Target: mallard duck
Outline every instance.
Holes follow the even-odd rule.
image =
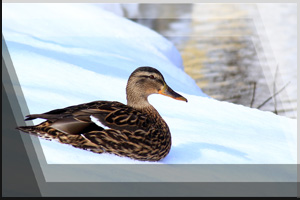
[[[168,96],[181,101],[187,101],[187,99],[172,90],[166,83],[163,76],[157,69],[150,67],[138,67],[129,77],[126,88],[127,100],[127,105],[114,101],[96,101],[88,103],[76,105],[60,109],[56,109],[42,114],[34,114],[26,116],[25,120],[33,120],[39,118],[47,120],[35,126],[26,126],[16,127],[20,130],[36,136],[50,140],[56,140],[62,143],[72,145],[75,147],[91,151],[97,153],[112,153],[120,156],[124,156],[139,160],[148,161],[158,161],[165,157],[169,153],[171,146],[171,135],[167,124],[163,119],[158,112],[148,101],[148,96],[152,94],[160,94]]]

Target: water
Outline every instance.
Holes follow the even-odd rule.
[[[179,50],[183,58],[185,70],[196,82],[204,92],[212,97],[222,101],[227,101],[267,111],[271,111],[284,116],[297,118],[297,47],[297,9],[296,4],[139,4],[135,17],[130,17],[135,21],[151,28],[163,35],[173,42]],[[279,90],[279,94],[275,95]]]

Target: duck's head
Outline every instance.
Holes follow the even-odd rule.
[[[141,108],[149,105],[148,101],[147,99],[149,95],[154,94],[161,94],[173,98],[177,100],[186,101],[187,103],[187,99],[172,90],[166,83],[163,76],[157,69],[150,67],[138,67],[130,76],[126,87],[127,99],[127,104],[132,107]]]

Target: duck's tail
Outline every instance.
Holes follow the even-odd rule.
[[[54,140],[64,144],[68,144],[74,146],[74,147],[92,151],[96,153],[101,153],[104,151],[101,149],[99,149],[99,146],[95,144],[81,134],[76,135],[68,134],[65,133],[53,128],[49,126],[49,122],[47,121],[35,126],[20,126],[15,129],[17,129],[26,133],[48,140]]]
[[[20,127],[17,127],[15,128],[24,132],[36,135],[35,126],[18,126]]]
[[[20,126],[15,128],[19,130],[20,130],[29,134],[37,136],[45,139],[52,140],[56,140],[58,135],[58,131],[50,127],[49,128],[49,124],[47,121],[45,122],[35,126]]]

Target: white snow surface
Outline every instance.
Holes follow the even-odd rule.
[[[50,110],[97,100],[111,100],[126,103],[125,89],[128,77],[133,70],[140,66],[151,66],[160,70],[169,86],[188,99],[188,103],[176,100],[160,95],[151,95],[148,100],[159,112],[169,126],[172,136],[172,147],[168,156],[159,162],[148,162],[135,160],[110,154],[96,154],[52,141],[40,140],[47,163],[52,164],[157,164],[297,164],[297,129],[296,120],[276,115],[270,112],[266,112],[226,102],[221,102],[208,97],[198,88],[194,81],[183,70],[182,61],[179,53],[171,43],[159,34],[147,28],[107,11],[102,10],[98,5],[90,4],[4,4],[2,10],[2,24],[3,34],[23,92],[31,114],[46,112]],[[41,122],[36,119],[35,124]]]

